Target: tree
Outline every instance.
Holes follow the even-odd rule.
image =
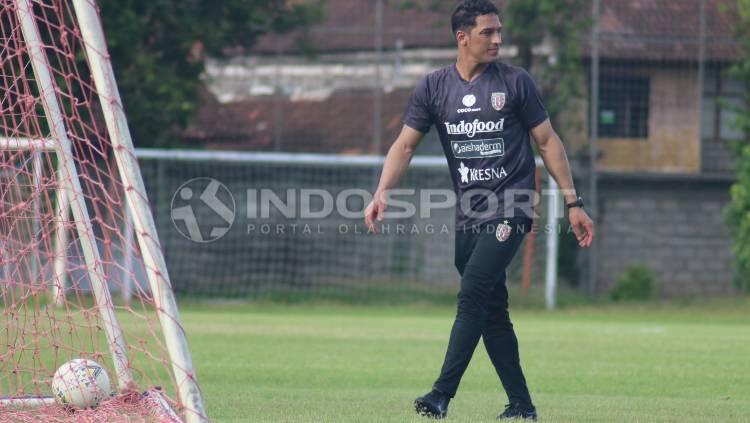
[[[247,48],[252,46],[261,34],[272,32],[282,32],[322,20],[322,0],[182,0],[125,0],[114,2],[100,2],[100,12],[107,37],[113,65],[136,146],[149,146],[162,147],[176,144],[181,130],[186,127],[196,108],[206,56],[219,57],[225,55],[229,48]]]
[[[583,0],[508,0],[504,30],[508,33],[509,43],[518,47],[520,64],[535,75],[545,97],[545,106],[554,122],[558,114],[566,108],[571,100],[581,95],[582,70],[580,53],[578,47],[580,36],[590,27],[583,12],[590,2]],[[533,48],[543,43],[546,39],[551,45],[554,51],[546,63],[538,63],[534,61]]]
[[[738,21],[736,33],[739,44],[739,58],[730,70],[731,74],[744,85],[743,107],[735,109],[738,117],[736,123],[744,134],[744,142],[740,142],[736,147],[736,172],[737,180],[731,189],[731,203],[728,211],[729,223],[733,227],[734,243],[733,248],[737,264],[737,282],[741,288],[750,289],[750,36],[750,0],[736,0]]]

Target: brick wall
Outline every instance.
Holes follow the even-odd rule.
[[[715,174],[719,173],[728,174],[732,172],[734,168],[734,158],[728,146],[728,142],[723,140],[707,139],[703,138],[701,148],[701,168],[702,172]]]
[[[631,265],[646,265],[654,271],[657,281],[657,295],[661,298],[683,296],[719,296],[733,293],[733,261],[730,232],[722,213],[729,202],[729,188],[732,182],[730,178],[666,175],[643,176],[610,173],[601,175],[599,192],[600,216],[598,227],[599,247],[597,278],[597,293],[602,294],[608,292],[625,269]]]

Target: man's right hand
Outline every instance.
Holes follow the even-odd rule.
[[[376,233],[378,232],[375,226],[375,221],[379,222],[383,220],[383,215],[386,207],[385,192],[379,191],[374,194],[372,201],[365,210],[365,223],[369,231]]]
[[[384,162],[382,174],[372,201],[365,210],[365,223],[369,231],[376,233],[375,223],[383,220],[384,214],[386,207],[386,191],[391,187],[395,187],[399,179],[406,171],[416,148],[424,134],[404,124],[399,135],[389,149]]]

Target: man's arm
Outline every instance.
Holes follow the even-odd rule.
[[[424,134],[404,124],[401,132],[390,148],[386,157],[378,186],[371,202],[365,210],[365,223],[369,230],[376,231],[374,225],[375,220],[382,221],[384,212],[386,207],[386,197],[385,192],[389,189],[395,187],[399,180],[407,170],[416,148],[419,143],[423,138]]]
[[[563,191],[566,204],[577,201],[577,197],[567,156],[561,140],[552,127],[550,122],[548,118],[545,121],[533,128],[531,132],[547,169]],[[569,208],[569,220],[581,247],[590,247],[594,237],[594,226],[592,221],[584,210],[579,207]]]

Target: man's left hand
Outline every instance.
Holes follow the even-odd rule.
[[[593,222],[583,208],[577,207],[569,209],[569,221],[578,241],[580,247],[584,247],[585,248],[591,246],[594,238],[594,226]]]

